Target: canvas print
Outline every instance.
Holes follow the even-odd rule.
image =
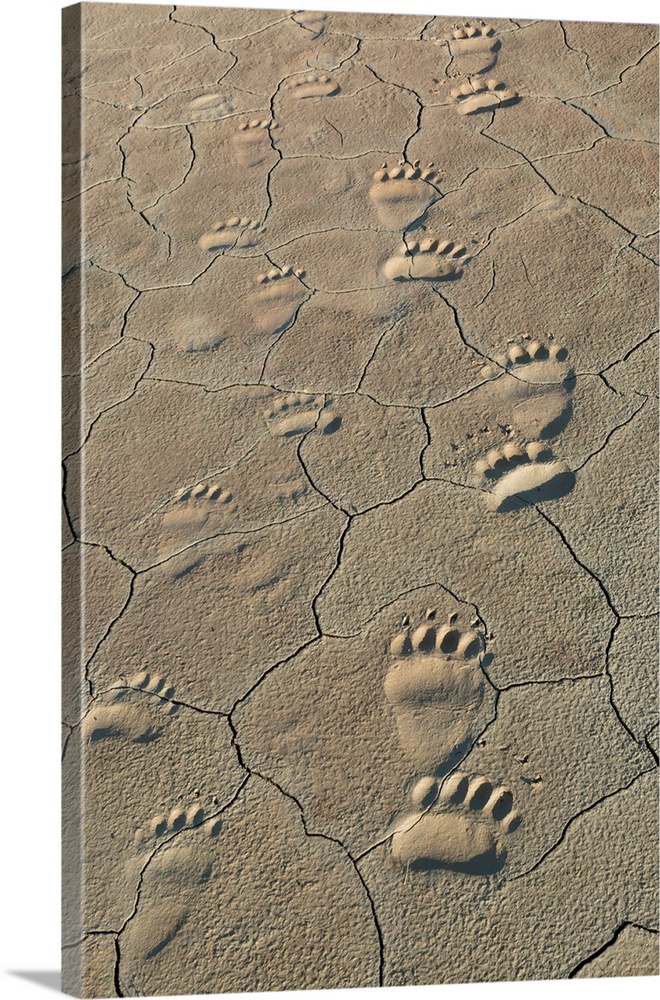
[[[64,987],[76,996],[105,997],[649,975],[658,973],[657,458],[658,26],[483,18],[457,3],[455,15],[404,15],[85,3],[64,9],[63,60],[63,567]]]

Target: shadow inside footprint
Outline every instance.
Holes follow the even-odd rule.
[[[472,738],[466,738],[449,750],[446,757],[437,766],[433,772],[435,778],[440,779],[445,777],[455,769],[467,755],[472,748],[474,742]]]
[[[458,873],[485,876],[495,874],[503,868],[506,862],[507,854],[506,850],[499,851],[493,844],[482,854],[463,861],[456,860],[452,861],[439,859],[432,857],[419,857],[409,863],[410,870],[417,872],[443,870],[450,870]]]
[[[501,499],[497,508],[500,512],[517,511],[529,506],[561,498],[569,494],[575,486],[576,478],[572,471],[564,469],[542,484],[526,490],[521,490],[516,493]]]
[[[142,943],[144,950],[144,961],[149,960],[161,952],[176,936],[187,921],[189,916],[189,910],[183,906],[173,906],[164,913],[159,910],[142,924]]]
[[[192,559],[184,553],[181,554],[184,561],[180,569],[178,563],[172,562],[174,569],[171,576],[172,582],[177,582],[193,572],[203,563],[205,556],[203,555],[196,558]]]
[[[488,876],[500,871],[506,862],[508,852],[504,840],[520,827],[521,816],[513,807],[513,794],[507,787],[495,784],[482,776],[470,776],[458,771],[441,784],[428,775],[420,778],[410,791],[411,810],[397,827],[392,838],[393,857],[409,870],[415,871],[449,870],[464,874]],[[416,816],[414,811],[422,809],[424,813]]]
[[[548,440],[557,436],[565,430],[573,414],[573,403],[569,397],[562,412],[548,423],[540,432],[538,436],[542,440]]]
[[[91,733],[89,739],[92,744],[103,740],[125,736],[124,730],[113,725],[94,727]],[[162,729],[150,729],[139,735],[132,737],[132,742],[140,744],[148,743],[158,739],[162,734]]]
[[[493,694],[480,667],[480,660],[484,644],[483,635],[471,628],[463,630],[452,620],[446,624],[436,624],[436,609],[429,608],[419,625],[412,630],[407,615],[403,631],[396,635],[389,646],[393,661],[385,676],[384,689],[387,700],[392,708],[401,747],[419,770],[445,775],[463,759],[492,713]]]

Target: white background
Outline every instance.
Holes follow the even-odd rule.
[[[59,969],[59,670],[59,336],[59,64],[61,3],[56,0],[16,0],[3,6],[1,26],[3,47],[2,206],[10,221],[3,231],[2,372],[3,437],[2,540],[2,606],[5,611],[0,701],[3,740],[4,806],[0,821],[3,866],[0,989],[7,1000],[49,996],[44,983],[14,975],[15,970],[27,970],[34,975]],[[391,0],[320,2],[318,8],[363,11],[582,20],[654,22],[659,17],[653,0],[473,0],[395,2]],[[481,986],[415,988],[411,1000],[521,997],[609,998],[629,994],[645,999],[659,981],[637,979]],[[374,994],[367,990],[319,992],[320,998],[366,1000]],[[253,7],[286,7],[285,3],[253,1]],[[402,991],[387,990],[392,999]]]

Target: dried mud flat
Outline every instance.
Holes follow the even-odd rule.
[[[657,30],[656,26],[94,4],[82,9],[83,65],[65,48],[65,221],[84,235],[65,244],[64,295],[71,326],[64,353],[65,784],[65,987],[86,997],[658,974],[657,929],[656,429],[657,425]],[[79,299],[84,337],[74,336]]]

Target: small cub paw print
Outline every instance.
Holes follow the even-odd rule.
[[[506,862],[508,837],[518,829],[522,821],[519,813],[513,809],[513,793],[506,787],[495,783],[481,775],[472,776],[456,770],[441,785],[430,775],[419,779],[411,791],[412,810],[405,820],[399,822],[392,838],[393,857],[412,871],[425,871],[442,868],[474,875],[490,875],[500,870]]]
[[[294,99],[323,98],[336,95],[340,90],[339,84],[327,73],[311,72],[305,75],[295,76],[286,81],[285,85],[286,89]]]
[[[229,249],[253,247],[257,242],[257,238],[265,232],[265,227],[259,222],[247,217],[232,216],[228,219],[215,222],[210,230],[200,237],[198,244],[201,249],[212,253],[216,253]]]
[[[312,34],[314,37],[318,37],[325,29],[327,18],[326,13],[321,11],[302,11],[294,13],[293,20],[303,28]]]
[[[219,93],[207,93],[198,96],[189,101],[189,107],[192,112],[210,116],[214,118],[228,116],[234,112],[234,106],[229,97]]]
[[[475,463],[475,473],[483,482],[494,485],[489,494],[489,502],[493,509],[500,512],[518,509],[528,505],[563,496],[573,488],[575,478],[564,462],[554,459],[552,449],[545,443],[534,441],[524,446],[514,441],[509,441],[500,448],[491,449],[484,458]]]
[[[464,245],[458,242],[433,238],[428,238],[421,241],[409,241],[403,244],[397,253],[392,256],[383,266],[383,274],[391,280],[397,281],[418,280],[436,281],[461,277],[464,265],[471,259]]]
[[[179,490],[168,503],[161,514],[159,528],[158,555],[160,560],[166,559],[227,527],[237,509],[232,493],[220,483],[201,482],[196,485]]]
[[[481,666],[484,638],[474,625],[466,630],[457,625],[456,615],[452,615],[447,622],[438,624],[436,608],[429,608],[413,629],[407,616],[400,631],[392,639],[389,649],[393,661],[386,673],[384,684],[385,697],[392,708],[402,749],[418,771],[446,772],[478,735],[490,714],[494,695]]]
[[[476,24],[467,22],[457,25],[443,34],[436,44],[448,45],[451,60],[445,72],[448,77],[457,76],[472,76],[484,73],[493,69],[497,61],[497,55],[501,47],[501,43],[493,28],[483,22]]]
[[[305,434],[314,429],[325,435],[334,433],[341,424],[341,418],[334,410],[330,401],[326,401],[324,396],[299,393],[290,393],[278,398],[265,413],[268,429],[272,436],[288,438]]]
[[[442,40],[449,41],[453,54],[461,54],[475,52],[493,52],[500,48],[501,43],[495,36],[495,30],[488,25],[478,26],[467,23],[458,25],[442,36]]]
[[[495,380],[491,390],[500,415],[509,410],[511,423],[526,440],[547,440],[558,435],[567,424],[572,412],[572,393],[575,386],[575,374],[568,361],[568,350],[561,344],[548,344],[522,336],[521,342],[512,342],[506,352],[496,358],[497,366],[487,365],[480,370],[485,379],[501,374],[503,368],[508,375]]]
[[[460,114],[467,115],[495,110],[500,107],[511,105],[520,99],[518,93],[501,81],[490,79],[485,80],[477,78],[467,81],[450,91],[450,99]]]
[[[235,159],[241,166],[248,167],[257,166],[266,161],[274,155],[273,147],[271,143],[271,132],[278,126],[269,119],[252,119],[239,125],[237,133],[233,137],[233,143]]]
[[[424,214],[428,207],[440,196],[436,186],[440,180],[440,173],[432,163],[422,168],[418,160],[411,164],[402,161],[391,169],[385,162],[373,176],[373,183],[369,191],[369,195],[382,224],[391,229],[403,231]]]
[[[275,267],[258,275],[255,282],[257,286],[250,299],[254,327],[261,333],[275,335],[286,329],[309,294],[308,290],[301,280],[306,276],[304,270],[290,266],[281,268]]]
[[[110,740],[121,739],[136,743],[147,743],[159,738],[166,717],[177,715],[181,705],[172,701],[176,689],[161,676],[141,671],[126,681],[120,681],[112,688],[99,695],[86,714],[82,723],[82,731],[85,741],[93,744]],[[136,690],[153,697],[149,699],[135,697]]]

